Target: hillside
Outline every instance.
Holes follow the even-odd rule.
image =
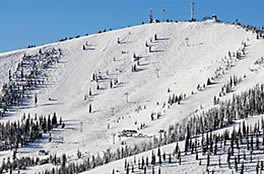
[[[57,62],[52,64],[43,71],[44,84],[28,92],[32,98],[28,99],[25,105],[10,107],[1,120],[3,122],[20,120],[23,114],[52,115],[55,111],[65,124],[65,128],[57,128],[50,131],[52,142],[48,141],[49,133],[44,134],[44,137],[18,150],[17,156],[39,156],[39,150],[44,149],[51,154],[55,153],[59,156],[66,152],[69,160],[73,161],[77,159],[77,150],[81,151],[84,156],[92,156],[109,148],[114,150],[122,144],[131,145],[146,141],[150,141],[154,135],[160,136],[160,131],[167,130],[169,126],[181,121],[202,109],[211,107],[214,96],[218,96],[222,86],[227,83],[231,76],[243,77],[242,81],[234,90],[239,92],[262,82],[263,75],[262,64],[256,65],[255,62],[263,56],[264,41],[256,39],[256,34],[246,30],[239,26],[211,21],[188,23],[190,22],[147,24],[93,35],[51,44],[39,47],[0,54],[0,86],[8,81],[9,70],[14,73],[23,56],[40,54],[40,50],[61,49],[60,54]],[[120,137],[116,136],[125,129],[136,130],[143,136],[140,137]],[[12,151],[8,150],[0,152],[0,159],[12,157]],[[171,105],[167,102],[175,96],[182,98],[179,104]],[[36,167],[26,173],[39,171],[42,167]],[[101,170],[99,174],[110,173],[109,170]],[[35,94],[38,99],[37,104],[33,103]],[[212,79],[212,84],[207,84],[208,78]],[[236,53],[246,54],[238,58]],[[198,83],[201,89],[197,90]],[[228,98],[231,94],[222,98]],[[47,165],[42,168],[50,167]]]

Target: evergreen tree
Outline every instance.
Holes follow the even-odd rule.
[[[34,102],[36,106],[38,102],[37,94],[35,94]]]
[[[89,113],[92,113],[92,104],[89,104]]]
[[[53,127],[57,127],[57,119],[56,112],[54,112],[52,119],[52,123]]]

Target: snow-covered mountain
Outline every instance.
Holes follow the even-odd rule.
[[[128,146],[151,141],[154,136],[158,137],[172,125],[203,111],[213,107],[213,98],[219,96],[223,86],[228,83],[230,78],[235,76],[241,79],[238,85],[232,88],[232,92],[220,97],[221,102],[231,97],[235,93],[246,90],[262,82],[264,75],[263,67],[264,43],[263,38],[257,39],[257,34],[252,30],[245,29],[239,25],[220,23],[210,20],[203,22],[188,22],[148,24],[92,35],[33,48],[21,50],[0,54],[0,84],[9,83],[10,75],[14,78],[20,76],[18,64],[29,58],[40,64],[38,67],[43,83],[35,88],[27,91],[29,97],[25,100],[26,105],[10,106],[1,119],[1,123],[20,120],[24,113],[34,115],[51,115],[55,112],[58,117],[62,117],[65,127],[57,127],[48,132],[43,134],[43,137],[17,150],[17,157],[27,156],[45,158],[45,155],[40,155],[40,150],[45,150],[50,154],[67,155],[68,163],[80,161],[90,156],[99,154],[109,149],[113,151],[122,146]],[[89,171],[88,173],[96,173],[105,174],[112,173],[113,168],[123,166],[123,162],[118,161]],[[45,169],[51,169],[51,163],[28,168],[24,173],[32,173],[41,171]],[[1,161],[13,156],[13,150],[5,150],[0,152]],[[45,56],[53,57],[58,56],[55,62],[50,63],[44,68],[40,62],[46,61]],[[77,150],[82,153],[80,159],[77,158]],[[124,136],[135,132],[134,136],[130,137]],[[51,50],[55,51],[49,55],[45,54]],[[174,148],[174,144],[163,148]],[[181,172],[190,171],[183,167]],[[27,70],[31,70],[30,65]],[[223,173],[228,170],[223,169]],[[167,172],[171,173],[169,168]]]

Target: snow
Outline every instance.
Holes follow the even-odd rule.
[[[19,120],[23,113],[53,114],[55,112],[65,120],[66,128],[52,131],[53,140],[63,140],[63,144],[57,141],[49,142],[45,138],[18,150],[18,156],[37,156],[40,148],[59,155],[66,153],[74,161],[78,149],[88,155],[95,154],[104,150],[120,146],[121,141],[125,141],[129,144],[147,140],[153,135],[157,135],[159,130],[168,128],[172,124],[189,116],[196,110],[202,107],[209,107],[212,103],[213,97],[219,93],[221,88],[233,74],[240,76],[247,75],[236,91],[240,91],[248,88],[258,82],[262,82],[264,71],[259,67],[257,72],[250,69],[256,60],[263,56],[264,41],[256,40],[256,36],[251,32],[247,32],[238,26],[210,21],[203,22],[191,22],[147,24],[99,34],[83,37],[76,39],[51,44],[40,47],[15,51],[8,53],[0,54],[0,85],[7,81],[9,68],[13,72],[24,54],[34,54],[40,49],[53,47],[62,49],[63,55],[60,63],[54,66],[49,72],[48,87],[33,92],[38,93],[39,101],[38,106],[34,106],[33,101],[30,107],[20,108],[10,116],[3,118],[0,122]],[[240,60],[233,60],[235,66],[225,72],[226,73],[216,80],[216,84],[212,85],[201,91],[196,90],[197,85],[206,84],[208,78],[214,76],[215,70],[219,67],[225,67],[224,57],[228,57],[228,51],[234,52],[242,48],[242,41],[249,45],[246,50],[247,55]],[[120,132],[124,129],[137,129],[142,122],[148,127],[139,131],[147,138],[122,138],[120,142],[118,137],[114,145],[112,135]],[[175,105],[170,108],[162,106],[174,92],[176,95],[187,94],[181,105]],[[106,78],[99,83],[104,89],[96,90],[96,82],[91,82],[92,73],[100,74]],[[132,61],[134,53],[140,57],[139,72],[131,72],[131,66],[137,63]],[[163,114],[160,119],[151,122],[150,115],[154,112]],[[107,165],[99,172],[100,174],[109,173],[112,165],[117,165],[113,163]],[[116,87],[110,89],[110,79],[118,79],[119,83]],[[10,151],[0,152],[0,159],[13,155]],[[84,95],[89,93],[89,87],[95,94],[84,102]],[[149,53],[145,45],[146,41],[151,46],[154,52]],[[93,113],[88,113],[88,104],[93,106]],[[88,50],[81,48],[88,42]],[[154,34],[158,35],[158,40],[154,41]],[[121,44],[117,44],[117,38],[121,39]],[[87,173],[98,173],[95,169]],[[128,104],[126,100],[125,93],[128,93]],[[32,172],[37,171],[41,168],[33,168]],[[48,98],[57,99],[49,102]],[[135,111],[141,106],[141,111]],[[111,129],[106,129],[109,123]],[[122,51],[128,53],[122,55]],[[172,92],[168,93],[168,87]],[[149,42],[152,37],[153,43]],[[109,75],[105,75],[108,70]],[[191,95],[192,90],[195,94]]]

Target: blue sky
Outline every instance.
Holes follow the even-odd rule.
[[[95,33],[100,30],[112,28],[112,29],[121,28],[126,26],[139,24],[143,21],[148,21],[149,8],[153,8],[153,12],[154,18],[162,19],[161,9],[166,9],[166,18],[174,20],[183,19],[189,19],[190,11],[190,0],[0,0],[0,52],[3,52],[26,47],[28,45],[40,45],[53,42],[65,37]],[[215,14],[222,20],[227,21],[235,21],[235,18],[244,23],[260,26],[264,25],[263,14],[264,0],[193,0],[196,4],[195,11],[195,17],[198,19]]]

